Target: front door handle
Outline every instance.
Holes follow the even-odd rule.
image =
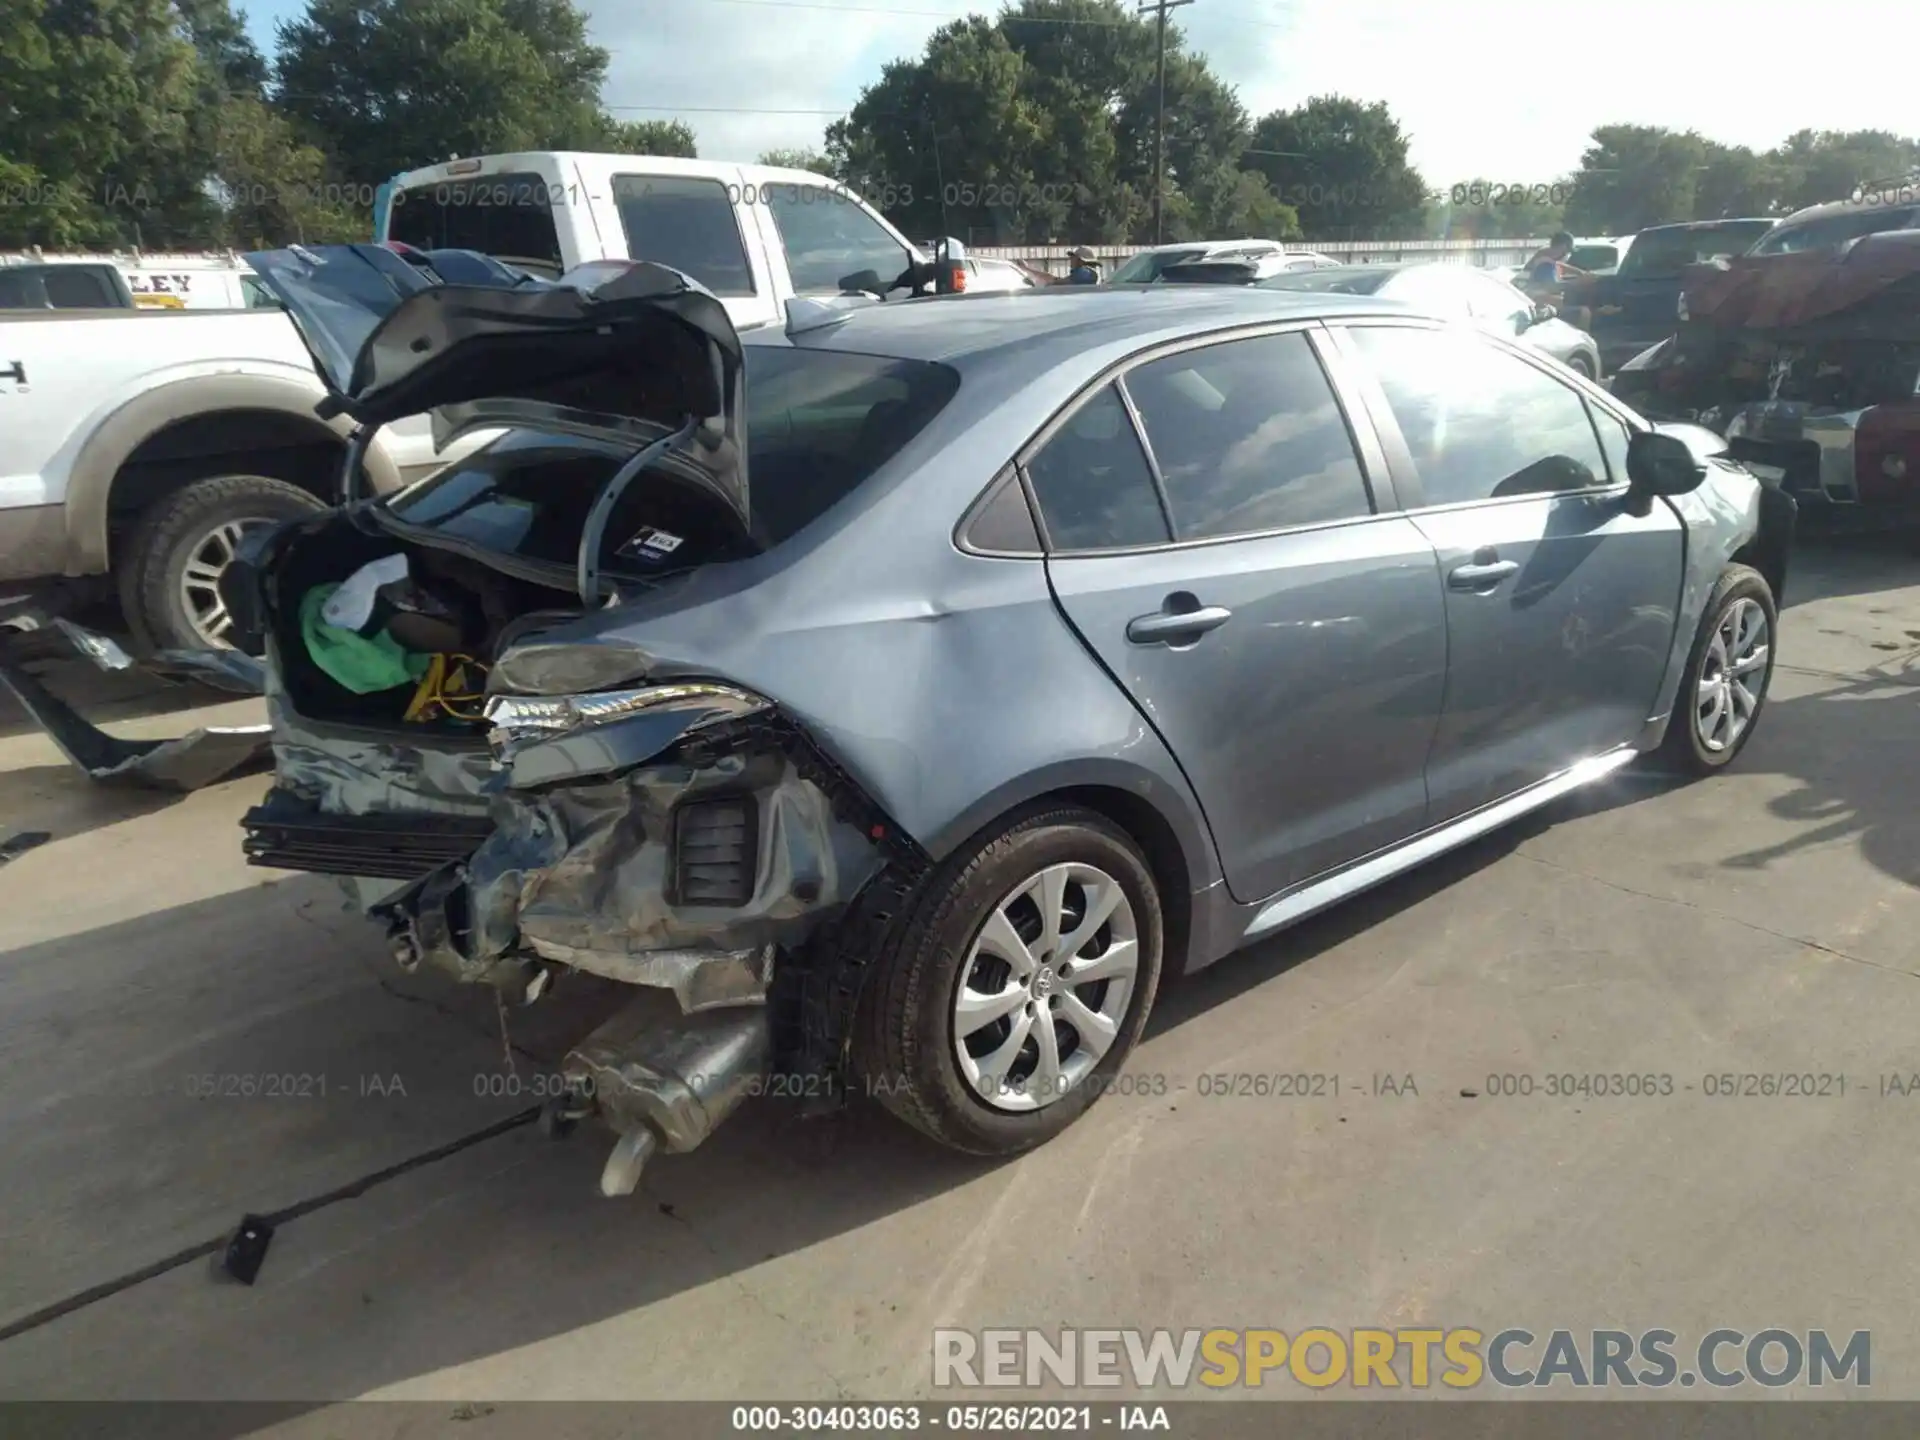
[[[1227,622],[1233,613],[1225,607],[1201,605],[1196,598],[1183,591],[1169,596],[1162,611],[1133,618],[1127,625],[1126,636],[1130,642],[1143,645],[1191,643]]]
[[[1472,563],[1459,566],[1448,573],[1448,584],[1454,590],[1477,591],[1492,588],[1502,580],[1517,573],[1520,567],[1516,561],[1495,561],[1484,563]]]

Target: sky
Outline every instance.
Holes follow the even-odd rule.
[[[1192,0],[1172,20],[1255,116],[1327,93],[1386,102],[1411,137],[1411,158],[1432,186],[1478,177],[1518,186],[1549,182],[1574,170],[1593,127],[1611,122],[1662,125],[1764,150],[1800,128],[1920,130],[1894,51],[1920,37],[1920,17],[1881,0],[1789,0],[1775,8],[1737,0],[1614,0],[1596,7],[1490,0],[1456,6],[1425,0]],[[770,147],[819,146],[825,125],[851,107],[888,60],[917,55],[935,28],[969,13],[997,14],[999,4],[946,0],[587,0],[592,38],[612,54],[604,102],[622,118],[681,118],[694,128],[702,157],[750,161]],[[271,54],[275,21],[302,12],[305,0],[242,0],[255,38]],[[1819,42],[1790,17],[1817,13]]]

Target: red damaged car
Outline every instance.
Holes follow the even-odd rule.
[[[1878,528],[1920,526],[1920,229],[1866,234],[1835,249],[1743,256],[1690,271],[1677,333],[1619,369],[1611,386],[1621,398],[1651,417],[1700,423],[1726,436],[1732,458],[1799,499],[1806,522]]]

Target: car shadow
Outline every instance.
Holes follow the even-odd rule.
[[[1897,532],[1845,536],[1804,533],[1796,540],[1787,572],[1785,611],[1813,602],[1879,592],[1911,585],[1920,562],[1920,551],[1911,535]]]
[[[229,1343],[254,1352],[280,1394],[315,1398],[357,1395],[586,1328],[880,1222],[1015,1163],[955,1155],[893,1120],[859,1095],[838,1115],[805,1121],[787,1100],[752,1100],[695,1153],[661,1160],[627,1201],[601,1199],[596,1182],[609,1137],[590,1126],[563,1143],[540,1142],[530,1127],[478,1140],[504,1156],[452,1202],[440,1199],[431,1245],[407,1242],[403,1274],[349,1275],[338,1284],[379,1286],[388,1342],[379,1346],[305,1345],[296,1318],[314,1297],[287,1292],[288,1323],[276,1329],[255,1313],[278,1277],[263,1277],[242,1318],[208,1292],[193,1309],[212,1308],[214,1335],[183,1317],[178,1366]],[[288,1105],[231,1108],[229,1126],[160,1125],[136,1109],[93,1124],[87,1156],[138,1155],[144,1129],[168,1134],[174,1204],[184,1183],[219,1192],[203,1207],[202,1248],[242,1213],[286,1208],[290,1166],[314,1196],[349,1191],[363,1210],[369,1203],[356,1168],[392,1172],[391,1137],[365,1135],[365,1126],[399,1128],[416,1154],[452,1147],[515,1107],[503,1100],[482,1115],[465,1105],[440,1117],[423,1097],[471,1090],[477,1044],[500,1064],[491,1003],[478,989],[399,975],[364,922],[343,911],[324,883],[300,876],[0,956],[5,974],[89,964],[132,947],[187,968],[182,985],[271,958],[289,995],[318,994],[325,966],[375,967],[381,987],[222,1030],[163,1062],[169,1073],[204,1075],[280,1070],[405,1073],[414,1108],[329,1115],[319,1127],[283,1133]],[[1148,1033],[1183,1026],[1498,860],[1526,836],[1516,828],[1478,841],[1165,989]],[[617,1001],[618,987],[598,993],[563,987],[514,1027],[522,1063],[551,1065]],[[85,1307],[0,1343],[0,1373],[11,1373],[6,1352],[15,1345],[64,1347],[89,1314]],[[35,1209],[82,1213],[92,1192],[126,1182],[75,1174],[70,1194],[48,1198],[46,1178],[35,1183]],[[524,1292],[529,1236],[545,1235],[538,1303],[474,1305],[474,1295]],[[142,1289],[209,1285],[199,1268],[144,1281],[93,1303],[140,1307]],[[83,1060],[93,1030],[84,1011],[63,1017]],[[183,1040],[165,1018],[143,1044],[162,1050]],[[284,1228],[327,1224],[327,1205]],[[249,1154],[248,1172],[237,1175],[222,1157]],[[287,1258],[280,1274],[312,1273]],[[259,1125],[257,1140],[229,1127]]]
[[[1735,763],[1744,770],[1786,776],[1796,787],[1768,802],[1770,812],[1798,827],[1788,839],[1735,854],[1721,863],[1732,869],[1765,870],[1798,852],[1852,840],[1868,863],[1905,885],[1920,886],[1920,812],[1912,779],[1916,738],[1920,736],[1920,652],[1911,652],[1876,666],[1857,678],[1798,696],[1769,698],[1755,742]]]

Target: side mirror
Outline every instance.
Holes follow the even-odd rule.
[[[967,273],[965,262],[966,246],[956,238],[944,237],[934,246],[935,293],[957,293],[965,290]]]
[[[1636,432],[1630,439],[1627,454],[1627,469],[1632,491],[1642,495],[1676,495],[1688,493],[1699,487],[1706,478],[1706,468],[1689,445],[1676,437],[1655,431]]]
[[[884,293],[886,287],[878,273],[870,268],[840,278],[837,284],[842,293]]]

